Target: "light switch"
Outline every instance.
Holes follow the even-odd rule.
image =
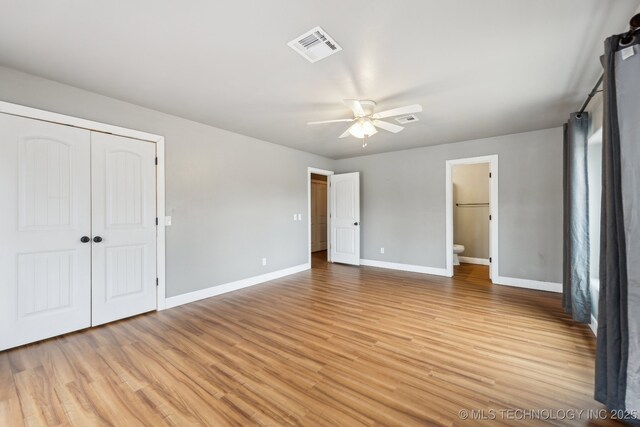
[[[300,212],[298,215],[298,220],[301,221],[302,219]]]
[[[170,216],[165,216],[165,226],[171,226],[172,224],[172,217]]]
[[[296,221],[297,219],[297,214],[293,214],[293,220]]]
[[[383,247],[380,248],[380,253],[383,254],[385,253],[385,248]]]

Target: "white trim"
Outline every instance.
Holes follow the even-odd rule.
[[[23,117],[67,125],[90,130],[138,139],[153,142],[158,142],[162,136],[125,128],[70,116],[56,113],[11,103],[0,101],[0,113],[4,113]]]
[[[509,277],[498,276],[493,279],[493,284],[501,285],[531,289],[551,292],[562,293],[562,283],[549,282],[526,279],[515,278]]]
[[[310,264],[307,263],[292,267],[232,282],[215,286],[200,290],[172,297],[166,299],[166,308],[171,308],[219,295],[270,281],[310,269]]]
[[[323,175],[329,177],[335,173],[332,171],[311,167],[307,167],[307,193],[308,199],[307,208],[308,236],[308,264],[311,265],[312,242],[311,239],[311,174]],[[330,199],[329,195],[330,183],[328,178],[327,181],[327,261],[331,262],[330,254],[331,242],[331,227],[330,204]]]
[[[458,256],[458,257],[461,263],[462,262],[471,264],[484,265],[490,265],[489,259],[478,258],[472,257]]]
[[[156,214],[158,218],[156,249],[156,254],[157,276],[158,280],[157,287],[157,310],[160,311],[166,309],[166,294],[165,259],[166,255],[165,224],[165,138],[161,137],[156,143],[156,154],[158,161],[156,168]]]
[[[165,157],[164,152],[165,140],[164,136],[134,130],[84,119],[33,108],[16,104],[0,101],[0,113],[23,117],[76,127],[98,132],[107,133],[156,143],[156,155],[158,159],[158,164],[156,170],[156,213],[158,217],[156,262],[158,282],[157,291],[157,311],[165,308],[166,291],[165,268],[165,226],[164,222],[165,212]]]
[[[490,185],[490,201],[489,213],[493,219],[490,222],[490,256],[493,260],[490,264],[490,278],[495,284],[499,276],[499,241],[498,237],[499,223],[499,209],[498,174],[499,170],[498,163],[498,155],[489,155],[477,157],[446,160],[445,201],[446,205],[445,209],[446,217],[446,236],[445,253],[447,277],[453,277],[453,193],[452,170],[453,165],[487,163],[489,163],[489,169],[491,174]]]
[[[441,276],[448,276],[447,270],[444,268],[439,268],[415,265],[397,263],[374,260],[364,259],[360,259],[360,264],[366,266],[376,267],[381,268],[420,273]]]
[[[592,313],[591,315],[591,322],[589,325],[590,328],[594,335],[595,336],[597,336],[598,322],[596,318]]]

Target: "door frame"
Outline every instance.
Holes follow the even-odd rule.
[[[307,208],[308,242],[308,258],[309,268],[311,268],[311,249],[312,251],[311,230],[311,175],[314,174],[327,176],[327,261],[331,262],[330,252],[331,244],[331,218],[330,214],[331,210],[329,193],[330,189],[330,176],[335,174],[332,171],[311,167],[307,167],[307,188],[308,204]]]
[[[452,174],[454,165],[479,164],[488,163],[491,176],[489,180],[490,189],[489,194],[489,213],[491,217],[489,224],[489,255],[491,260],[490,267],[490,280],[495,283],[499,275],[499,247],[498,232],[499,228],[498,199],[498,169],[498,154],[476,157],[446,160],[446,181],[445,185],[446,197],[446,242],[445,246],[446,254],[446,269],[448,277],[453,277],[453,178]]]
[[[0,113],[17,116],[86,129],[92,131],[111,134],[156,143],[156,155],[157,159],[156,174],[156,214],[158,218],[158,224],[156,230],[156,246],[157,292],[157,311],[164,310],[166,306],[165,256],[165,144],[165,137],[158,135],[144,132],[70,116],[47,111],[8,102],[0,101]]]

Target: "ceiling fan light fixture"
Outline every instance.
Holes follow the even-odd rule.
[[[356,138],[361,139],[365,137],[369,137],[377,133],[376,127],[372,124],[370,120],[364,119],[356,121],[349,129],[349,133]]]

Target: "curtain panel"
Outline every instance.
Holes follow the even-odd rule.
[[[639,36],[626,41],[622,35],[611,37],[605,41],[604,72],[604,110],[601,230],[600,278],[600,289],[598,321],[595,398],[606,405],[610,410],[625,411],[629,414],[627,422],[640,426],[638,418],[640,411],[640,44]]]
[[[566,313],[572,314],[574,320],[581,323],[590,323],[591,319],[589,225],[588,185],[587,166],[587,151],[589,124],[589,116],[586,112],[581,114],[575,113],[571,114],[568,122],[564,126],[564,206],[563,288],[563,307]]]

